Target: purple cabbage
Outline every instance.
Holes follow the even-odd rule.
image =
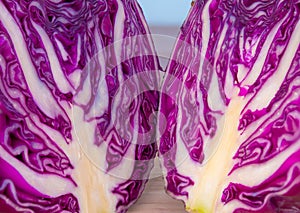
[[[300,84],[300,2],[295,0],[273,1],[219,1],[215,0],[207,1],[197,0],[183,25],[167,69],[162,88],[165,95],[161,95],[160,110],[165,116],[167,129],[161,136],[159,150],[167,190],[173,197],[184,201],[187,211],[195,212],[300,212]]]
[[[2,0],[0,4],[0,123],[0,212],[125,212],[141,194],[149,176],[158,147],[150,137],[155,137],[155,126],[148,122],[151,114],[158,109],[159,92],[150,91],[137,94],[129,104],[120,103],[119,95],[123,100],[132,98],[124,86],[127,80],[138,90],[141,85],[157,84],[156,80],[150,76],[145,82],[130,81],[134,75],[148,71],[160,70],[148,29],[140,7],[135,0],[38,1],[24,1]],[[125,126],[129,128],[124,135],[121,130]],[[139,137],[135,137],[135,132],[140,132]]]

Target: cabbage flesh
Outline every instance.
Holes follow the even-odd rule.
[[[160,69],[150,37],[137,37],[149,33],[147,26],[140,8],[136,1],[129,0],[41,1],[24,1],[2,0],[0,4],[0,155],[0,212],[125,212],[130,205],[135,202],[142,192],[152,167],[157,148],[155,143],[147,143],[148,138],[134,138],[134,132],[149,131],[148,116],[158,108],[158,94],[154,92],[139,94],[130,105],[128,112],[123,113],[124,106],[119,104],[115,94],[121,94],[123,99],[130,95],[122,90],[122,84],[133,75],[140,72]],[[133,129],[127,132],[126,137],[120,133],[119,127],[128,120],[122,120],[126,114]]]
[[[166,130],[160,139],[159,152],[165,177],[166,188],[169,194],[178,199],[183,200],[189,212],[300,212],[300,206],[300,44],[300,1],[235,1],[197,0],[192,8],[183,26],[169,64],[162,89],[166,95],[161,96],[160,110],[166,116]]]

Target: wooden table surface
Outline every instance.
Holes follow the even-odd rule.
[[[185,213],[183,202],[179,201],[177,201],[173,199],[165,193],[164,188],[163,180],[162,177],[156,177],[158,178],[150,179],[147,184],[144,192],[140,198],[128,211],[128,213]]]

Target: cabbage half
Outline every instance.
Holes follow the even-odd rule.
[[[166,117],[159,125],[166,125],[166,131],[161,135],[159,150],[167,192],[175,198],[183,200],[189,212],[231,212],[300,212],[300,44],[300,2],[291,0],[276,1],[220,0],[203,1],[197,0],[192,8],[183,26],[167,69],[167,73],[163,83],[160,110]]]
[[[158,93],[151,91],[139,94],[129,103],[120,102],[119,95],[124,100],[132,95],[123,89],[123,83],[137,73],[159,69],[158,61],[150,37],[146,36],[149,32],[140,8],[135,0],[37,1],[26,1],[2,0],[0,4],[0,160],[0,212],[124,212],[141,194],[147,181],[157,149],[155,143],[151,143],[149,137],[136,137],[136,132],[151,132],[152,127],[148,122],[149,115],[158,108]],[[131,81],[133,90],[138,89],[142,82]],[[125,134],[121,131],[124,125],[132,127]]]

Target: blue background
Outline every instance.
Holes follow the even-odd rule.
[[[160,26],[181,26],[181,25],[187,16],[189,10],[191,6],[191,0],[138,0],[138,1],[142,8],[147,21],[149,25]]]

